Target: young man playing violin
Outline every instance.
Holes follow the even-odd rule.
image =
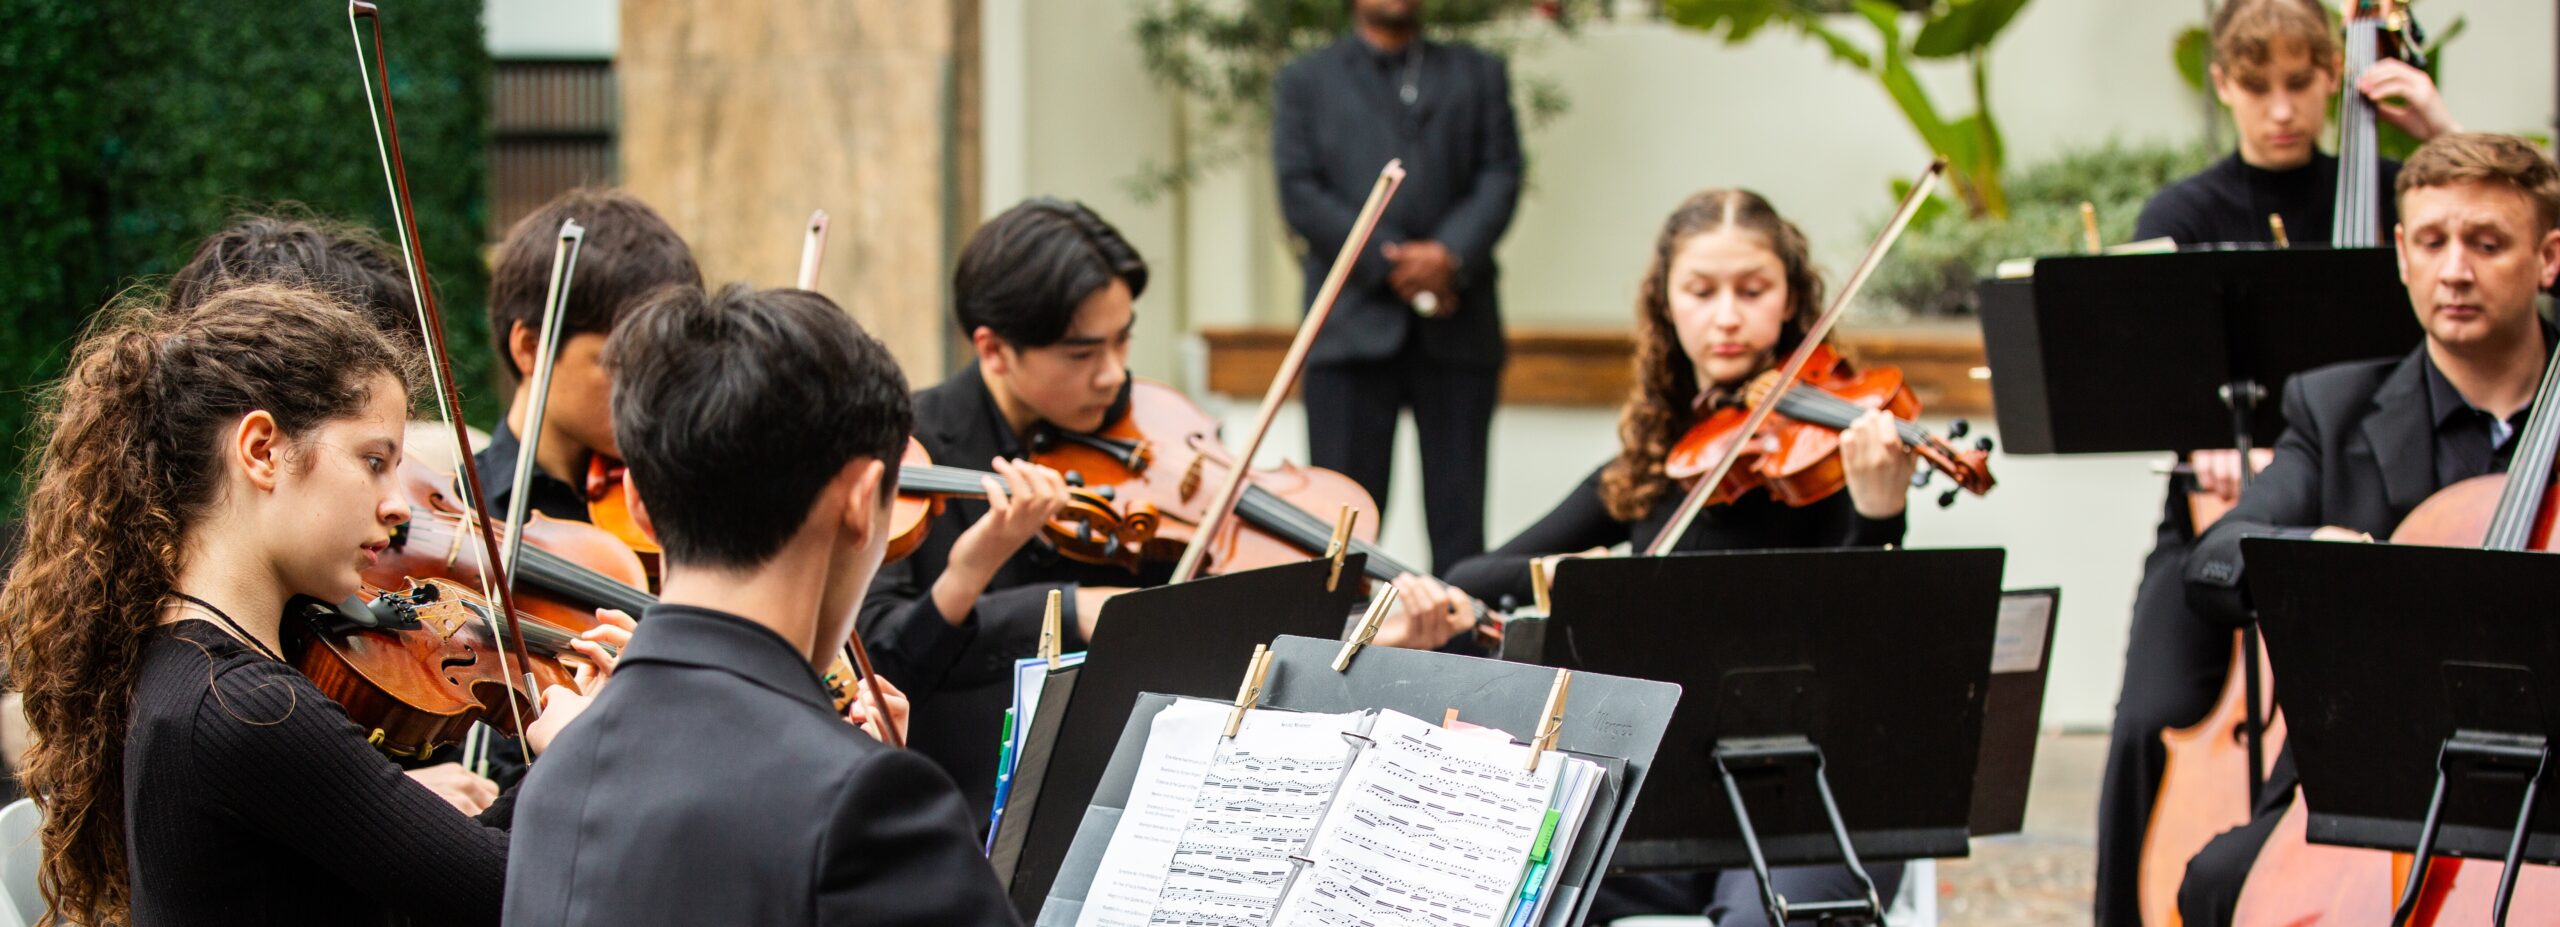
[[[2316,0],[2232,0],[2217,10],[2212,27],[2210,75],[2215,94],[2231,115],[2237,150],[2195,175],[2163,189],[2147,203],[2136,224],[2136,239],[2169,238],[2186,247],[2274,241],[2269,215],[2281,216],[2290,240],[2317,244],[2331,242],[2340,162],[2317,148],[2341,82],[2343,51],[2328,11]],[[2232,650],[2230,629],[2214,626],[2186,608],[2180,575],[2200,526],[2189,490],[2210,510],[2226,507],[2240,495],[2240,460],[2234,449],[2190,451],[2195,486],[2173,482],[2137,594],[2100,802],[2095,910],[2098,927],[2130,927],[2139,923],[2142,850],[2168,755],[2160,731],[2196,724],[2210,711],[2228,674]],[[2422,140],[2460,129],[2427,73],[2397,60],[2383,59],[2362,73],[2353,92],[2374,105],[2377,116]],[[2387,192],[2400,165],[2384,158],[2376,166],[2380,239],[2397,219]],[[2252,466],[2263,469],[2271,452],[2261,449]]]
[[[507,883],[506,923],[521,926],[654,924],[799,925],[1014,925],[1016,916],[975,840],[974,817],[948,779],[922,756],[888,747],[836,714],[820,676],[850,635],[856,609],[884,553],[899,458],[912,423],[905,383],[892,357],[834,304],[816,293],[731,286],[713,297],[688,288],[664,291],[633,312],[606,345],[620,447],[669,567],[660,603],[650,608],[617,665],[616,679],[529,773],[518,798]]]
[[[861,629],[884,674],[913,698],[916,721],[908,745],[942,764],[978,809],[992,803],[1000,719],[1012,700],[1012,661],[1035,654],[1048,592],[1065,593],[1064,649],[1083,650],[1104,601],[1116,593],[1163,582],[1172,565],[1156,563],[1143,572],[1073,561],[1034,537],[1065,503],[1069,485],[1062,475],[1026,459],[1042,447],[1101,429],[1127,412],[1129,375],[1126,365],[1137,300],[1149,281],[1146,262],[1115,228],[1081,204],[1039,197],[992,218],[972,236],[959,257],[953,288],[955,317],[976,358],[942,383],[916,394],[917,438],[937,464],[993,470],[985,500],[951,498],[911,556],[883,568],[864,605]],[[1376,640],[1394,646],[1438,647],[1473,625],[1473,604],[1436,580],[1411,575],[1399,581],[1398,608]]]
[[[589,521],[586,481],[592,456],[618,458],[607,377],[599,359],[603,345],[623,315],[663,287],[702,287],[702,275],[688,245],[655,210],[625,191],[601,187],[583,187],[564,192],[516,223],[495,250],[487,311],[493,344],[513,391],[507,416],[491,429],[489,445],[474,456],[485,490],[479,497],[494,514],[509,509],[524,420],[531,414],[533,376],[560,228],[564,220],[575,219],[586,229],[561,319],[561,332],[535,455],[538,470],[529,481],[529,510],[562,520]]]
[[[2554,332],[2535,312],[2535,296],[2560,277],[2560,169],[2529,141],[2503,135],[2451,134],[2432,141],[2412,157],[2396,179],[2400,223],[2395,232],[2400,271],[2425,340],[2405,358],[2342,364],[2300,375],[2284,390],[2285,431],[2266,470],[2234,508],[2200,537],[2186,565],[2186,592],[2196,611],[2227,628],[2248,620],[2247,575],[2240,539],[2265,535],[2354,540],[2387,537],[2407,514],[2436,490],[2473,476],[2504,471],[2554,345]],[[2252,823],[2217,837],[2189,864],[2178,904],[2185,924],[2226,924],[2255,857],[2295,793],[2290,754],[2282,754]]]

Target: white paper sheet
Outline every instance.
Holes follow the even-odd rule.
[[[1195,796],[1190,820],[1178,843],[1150,924],[1190,927],[1257,927],[1267,923],[1293,867],[1288,858],[1306,845],[1353,754],[1353,745],[1342,734],[1360,727],[1364,713],[1329,715],[1255,709],[1248,713],[1237,737],[1221,744]]]
[[[1277,925],[1499,927],[1521,881],[1528,854],[1555,792],[1562,762],[1544,762],[1534,774],[1525,769],[1528,748],[1450,732],[1394,711],[1381,712],[1370,733],[1374,741],[1354,762],[1306,854],[1313,864],[1290,885],[1276,921]]]
[[[1180,698],[1154,718],[1127,808],[1118,822],[1076,923],[1077,927],[1141,927],[1147,923],[1164,884],[1166,873],[1224,729],[1230,707],[1210,701]]]

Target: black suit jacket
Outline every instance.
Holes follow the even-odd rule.
[[[929,524],[927,537],[906,559],[882,566],[861,607],[859,628],[879,670],[910,696],[913,716],[908,746],[938,763],[961,788],[971,807],[984,812],[991,807],[1003,712],[1012,704],[1012,661],[1035,655],[1047,592],[1061,589],[1071,604],[1077,586],[1146,586],[1161,583],[1171,570],[1167,564],[1146,575],[1069,560],[1035,539],[995,572],[971,614],[956,628],[943,619],[929,592],[948,565],[952,544],[988,510],[983,500],[952,498]],[[985,471],[993,457],[1021,458],[1027,453],[1000,413],[974,362],[915,396],[916,437],[937,464]],[[1085,649],[1085,642],[1072,618],[1061,623],[1067,652]]]
[[[2434,429],[2422,346],[2402,359],[2344,363],[2304,373],[2288,383],[2282,400],[2287,429],[2277,443],[2273,462],[2255,478],[2237,505],[2201,535],[2187,561],[2188,599],[2200,615],[2235,626],[2249,618],[2240,540],[2248,536],[2307,537],[2320,526],[2337,525],[2386,539],[2402,519],[2438,488],[2434,458]]]
[[[507,872],[506,924],[532,926],[654,924],[793,925],[1012,925],[1017,918],[974,837],[971,818],[950,782],[924,758],[880,744],[834,713],[816,671],[780,635],[744,619],[704,609],[664,605],[649,609],[607,689],[534,765],[518,796]]]
[[[1303,243],[1305,292],[1312,298],[1324,281],[1383,165],[1400,157],[1408,173],[1308,356],[1316,365],[1383,360],[1397,356],[1407,337],[1421,337],[1423,359],[1452,367],[1497,368],[1504,358],[1493,249],[1511,221],[1520,185],[1522,158],[1505,62],[1470,46],[1423,42],[1416,104],[1408,109],[1382,77],[1370,46],[1353,35],[1289,63],[1274,80],[1273,157],[1284,218]],[[1380,253],[1383,243],[1439,240],[1460,260],[1456,312],[1442,319],[1422,319],[1387,284],[1392,264]]]

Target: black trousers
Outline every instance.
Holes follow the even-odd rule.
[[[2167,755],[2159,736],[2163,728],[2193,726],[2211,710],[2230,668],[2231,631],[2196,615],[2186,604],[2183,573],[2190,542],[2175,526],[2165,526],[2146,564],[2135,600],[2125,668],[2099,795],[2094,911],[2096,927],[2139,927],[2140,856]]]
[[[2216,836],[2188,864],[2176,902],[2182,922],[2190,927],[2224,927],[2231,924],[2239,897],[2255,862],[2281,818],[2296,799],[2299,781],[2289,750],[2281,751],[2250,822]],[[2396,892],[2397,886],[2383,886],[2384,891]]]
[[[1302,386],[1310,439],[1310,463],[1347,474],[1372,495],[1383,512],[1389,493],[1399,412],[1409,406],[1416,422],[1423,464],[1425,513],[1433,571],[1444,569],[1485,550],[1484,518],[1490,426],[1499,391],[1500,368],[1454,368],[1422,360],[1416,335],[1395,359],[1369,363],[1310,365]]]

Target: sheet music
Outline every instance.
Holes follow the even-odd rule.
[[[1528,748],[1443,730],[1398,712],[1383,711],[1370,731],[1375,743],[1356,759],[1306,854],[1313,862],[1290,886],[1275,924],[1332,927],[1427,925],[1431,927],[1499,927],[1519,887],[1529,852],[1556,791],[1561,762],[1543,762],[1534,774],[1525,769]]]
[[[1147,923],[1164,884],[1166,873],[1224,729],[1230,706],[1199,699],[1177,699],[1154,718],[1128,805],[1113,832],[1087,898],[1077,917],[1076,927],[1141,927]]]
[[[1237,737],[1221,745],[1193,801],[1191,818],[1179,840],[1149,924],[1183,927],[1258,927],[1267,923],[1293,868],[1288,858],[1307,844],[1351,758],[1354,746],[1342,734],[1359,728],[1365,713],[1327,715],[1256,709],[1248,712]]]

